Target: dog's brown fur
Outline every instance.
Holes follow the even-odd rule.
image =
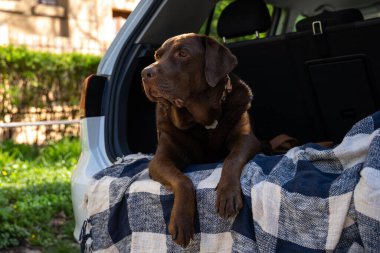
[[[232,217],[236,215],[243,205],[241,196],[240,177],[242,169],[247,162],[255,153],[259,152],[260,144],[252,132],[248,112],[252,96],[251,91],[247,85],[236,76],[230,73],[237,64],[236,57],[225,47],[207,36],[192,34],[184,34],[169,39],[156,51],[154,63],[145,68],[142,72],[142,77],[145,93],[150,100],[157,103],[156,114],[158,137],[158,146],[154,157],[149,165],[149,172],[152,179],[160,182],[174,192],[175,197],[169,225],[169,231],[174,241],[186,248],[194,233],[195,191],[191,180],[182,173],[183,169],[191,163],[200,163],[215,162],[220,159],[225,158],[221,176],[217,189],[216,211],[223,217]],[[217,126],[213,129],[205,129],[217,121]]]

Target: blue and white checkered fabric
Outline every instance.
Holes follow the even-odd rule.
[[[193,165],[186,169],[186,174],[193,182],[196,188],[197,208],[194,239],[186,249],[181,248],[172,241],[167,229],[173,202],[173,194],[158,183],[149,179],[147,165],[152,156],[140,155],[132,155],[97,174],[90,186],[86,198],[86,206],[89,218],[87,229],[91,239],[87,241],[93,252],[263,252],[380,252],[380,112],[357,123],[348,133],[341,144],[332,149],[327,149],[315,144],[309,144],[291,149],[285,155],[273,156],[258,155],[246,165],[241,177],[244,206],[236,218],[227,220],[219,217],[214,208],[216,194],[215,189],[221,174],[222,164],[213,164]]]

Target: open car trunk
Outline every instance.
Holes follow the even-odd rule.
[[[91,249],[95,251],[146,252],[323,252],[336,250],[340,252],[376,252],[380,247],[379,185],[380,113],[375,113],[380,107],[380,18],[364,19],[359,11],[321,13],[317,10],[371,7],[379,1],[337,1],[331,0],[309,1],[269,1],[273,4],[271,14],[264,4],[259,13],[239,4],[256,4],[261,1],[223,1],[225,9],[220,13],[214,9],[215,1],[211,0],[177,1],[154,1],[155,7],[150,16],[132,36],[118,55],[105,96],[110,99],[103,109],[105,117],[105,139],[107,154],[114,164],[98,172],[92,179],[88,189],[86,206],[88,218],[82,226],[82,247],[92,238]],[[258,154],[245,166],[241,178],[243,207],[237,216],[227,220],[218,216],[214,209],[215,193],[223,163],[197,164],[186,167],[185,173],[192,180],[196,193],[197,211],[194,223],[195,236],[185,251],[173,242],[167,229],[174,197],[171,191],[149,178],[148,165],[156,149],[155,105],[146,98],[141,83],[141,69],[153,62],[154,51],[169,37],[182,33],[197,32],[206,21],[205,32],[226,39],[226,45],[238,59],[239,64],[233,72],[242,78],[251,88],[254,94],[250,115],[254,133],[260,140],[267,141],[283,133],[297,139],[300,145],[281,155],[269,156]],[[218,33],[210,32],[211,19],[225,20],[217,26]],[[329,140],[338,146],[328,149],[315,143]],[[308,16],[291,31],[298,15]],[[271,15],[270,22],[250,19],[254,15],[267,19]],[[239,38],[233,37],[237,30]],[[235,10],[249,10],[243,13]],[[302,6],[303,11],[295,7]]]
[[[257,39],[234,42],[226,44],[237,57],[239,64],[233,72],[242,78],[252,89],[254,96],[250,113],[254,132],[259,139],[267,141],[280,134],[286,134],[297,139],[300,143],[328,141],[339,143],[354,123],[376,111],[380,108],[380,49],[380,18],[367,20],[361,20],[345,24],[323,27],[323,33],[314,34],[311,28],[305,30]],[[154,50],[159,47],[159,43],[146,43],[141,39],[141,43],[134,45],[135,58],[121,57],[116,79],[118,83],[117,92],[113,93],[114,108],[113,117],[108,117],[106,137],[110,146],[119,146],[110,155],[114,158],[133,153],[154,153],[156,145],[155,114],[155,105],[148,100],[143,91],[140,72],[146,66],[153,62]],[[123,64],[123,58],[129,60]]]

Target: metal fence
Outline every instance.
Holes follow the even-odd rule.
[[[79,126],[80,120],[63,120],[61,121],[51,121],[29,122],[20,122],[4,123],[0,123],[0,138],[3,142],[3,140],[11,139],[17,143],[34,144],[40,145],[45,144],[49,141],[53,140],[57,140],[61,139],[66,136],[79,136]]]
[[[31,108],[28,110],[11,114],[5,115],[3,122],[0,122],[0,141],[8,140],[12,140],[19,143],[43,145],[52,140],[58,140],[68,136],[79,136],[80,131],[79,122],[80,124],[79,115],[79,109],[76,107],[58,107],[51,111],[45,109]]]

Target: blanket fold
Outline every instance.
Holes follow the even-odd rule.
[[[190,165],[184,172],[192,180],[196,189],[197,208],[194,239],[187,248],[183,249],[172,241],[168,231],[168,225],[173,202],[173,194],[158,183],[149,178],[148,164],[152,156],[140,154],[129,155],[94,176],[86,195],[86,210],[89,218],[83,228],[82,245],[95,252],[266,252],[380,252],[380,111],[354,125],[340,144],[330,149],[312,143],[293,148],[283,155],[269,156],[258,154],[246,165],[242,173],[241,182],[244,206],[235,218],[226,220],[218,216],[214,207],[216,196],[215,188],[220,178],[223,163]]]

